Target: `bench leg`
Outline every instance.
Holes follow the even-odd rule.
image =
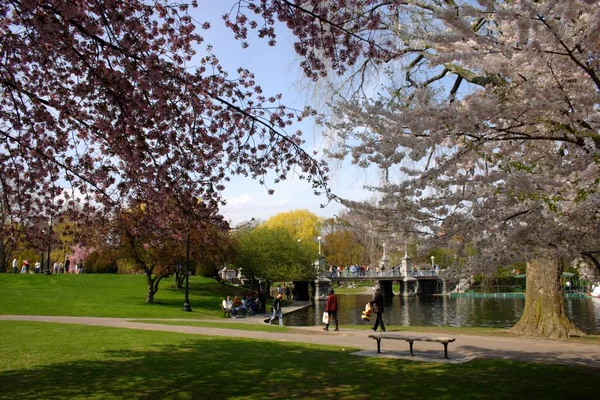
[[[381,339],[376,339],[377,341],[377,353],[379,354],[381,353],[380,349],[380,345]]]
[[[408,340],[410,347],[410,352],[411,356],[414,356],[413,351],[413,342],[412,340]]]
[[[445,355],[444,358],[447,359],[448,359],[447,349],[448,345],[448,343],[443,343],[444,347],[444,351]]]

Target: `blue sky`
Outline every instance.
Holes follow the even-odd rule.
[[[222,65],[233,75],[238,67],[247,68],[255,74],[257,81],[266,95],[283,93],[283,104],[296,108],[302,108],[311,101],[309,90],[297,89],[307,85],[302,76],[292,44],[293,39],[288,30],[283,27],[278,31],[277,46],[271,48],[265,40],[257,39],[255,35],[249,40],[250,48],[244,49],[233,37],[233,33],[225,27],[221,17],[230,10],[235,1],[230,0],[200,0],[198,9],[193,11],[194,17],[200,22],[209,21],[212,29],[200,31],[205,40],[205,44],[211,44]],[[228,203],[223,209],[223,214],[235,224],[254,218],[265,220],[278,213],[296,209],[307,209],[320,216],[330,217],[338,213],[343,207],[333,201],[322,209],[320,205],[328,202],[324,196],[315,196],[309,184],[292,176],[282,183],[268,186],[276,191],[274,195],[269,195],[266,188],[250,178],[234,177],[223,193]],[[368,179],[366,172],[354,166],[347,160],[340,164],[332,165],[331,186],[333,192],[345,198],[364,199],[371,195],[362,189]],[[289,127],[289,133],[301,129],[306,141],[304,149],[309,152],[322,148],[322,139],[319,133],[319,128],[308,120]],[[203,55],[203,49],[198,50],[199,55]]]

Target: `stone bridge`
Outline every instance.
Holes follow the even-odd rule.
[[[431,295],[448,294],[452,288],[447,287],[446,281],[439,276],[436,270],[413,270],[411,266],[411,260],[406,254],[402,261],[402,265],[391,269],[385,269],[385,254],[380,263],[381,271],[375,271],[353,272],[346,270],[340,272],[336,271],[320,271],[317,279],[313,282],[295,282],[297,299],[306,301],[310,299],[321,300],[325,299],[327,291],[333,282],[356,281],[373,281],[377,283],[384,296],[394,296],[392,289],[393,282],[399,282],[399,295],[406,297],[421,295]]]

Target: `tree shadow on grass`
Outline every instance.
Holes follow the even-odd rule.
[[[555,379],[568,379],[574,389],[587,378],[577,374],[573,369],[522,363],[480,361],[459,365],[432,364],[353,356],[342,350],[309,345],[209,337],[192,338],[186,337],[177,345],[160,343],[147,350],[130,350],[114,345],[98,353],[91,352],[89,359],[59,362],[32,368],[3,371],[0,375],[0,398],[15,399],[89,398],[166,399],[280,398],[293,399],[318,398],[356,399],[412,397],[417,398],[477,398],[481,399],[516,398],[560,398],[564,395],[584,397],[587,391],[575,393],[565,385],[557,387],[549,386]],[[140,340],[147,341],[146,332],[138,332]],[[161,342],[160,335],[155,335],[154,342]]]

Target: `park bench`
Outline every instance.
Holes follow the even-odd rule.
[[[370,335],[368,337],[377,340],[377,353],[381,353],[380,348],[380,344],[382,339],[402,340],[409,342],[410,348],[410,352],[411,356],[414,356],[413,351],[413,344],[415,341],[434,342],[438,342],[444,344],[444,358],[448,360],[448,355],[447,351],[448,343],[455,341],[455,338],[443,337],[426,337],[422,336],[406,335],[390,333],[379,333]]]
[[[231,317],[231,310],[229,310],[224,308],[222,302],[221,304],[221,309],[223,312],[223,316],[228,318]]]

